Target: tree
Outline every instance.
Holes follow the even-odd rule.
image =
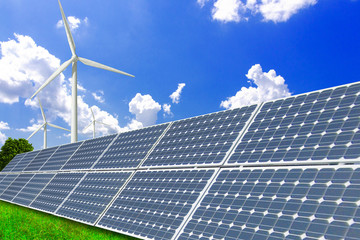
[[[28,140],[22,138],[18,139],[13,139],[9,137],[1,148],[0,155],[0,171],[18,154],[26,152],[33,151],[34,148],[33,148],[32,144],[29,143]]]

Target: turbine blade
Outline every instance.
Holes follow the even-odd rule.
[[[70,132],[71,132],[71,131],[62,127],[49,123],[47,123],[49,126],[63,130]]]
[[[95,118],[92,108],[91,109],[90,107],[93,118],[94,122],[95,120]]]
[[[94,121],[101,124],[111,127],[113,127],[111,125],[104,123],[100,121],[96,121],[98,120]]]
[[[26,139],[28,140],[40,130],[46,123],[43,124],[35,131]]]
[[[72,61],[74,61],[75,57],[72,57],[72,58],[65,62],[53,73],[39,89],[29,98],[31,99],[35,97],[33,96],[35,96],[45,87],[54,79],[63,71],[69,66]]]
[[[39,97],[36,98],[38,99],[41,111],[44,122],[46,122],[46,118],[43,110],[41,102]]]
[[[110,71],[121,74],[132,77],[134,77],[134,75],[129,74],[125,72],[121,71],[111,67],[98,63],[91,60],[79,57],[78,56],[78,60],[87,65],[98,68]]]
[[[89,125],[84,128],[83,131],[90,127],[93,123],[95,121],[92,121]]]
[[[71,33],[70,28],[65,15],[61,4],[60,1],[61,0],[58,0],[62,17],[68,41],[73,57],[74,56],[76,55],[75,50],[75,44]]]

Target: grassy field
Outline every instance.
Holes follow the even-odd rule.
[[[33,239],[41,240],[42,239],[64,239],[68,240],[72,239],[97,240],[113,239],[114,240],[135,240],[135,238],[130,237],[95,227],[90,226],[41,212],[15,205],[6,202],[0,201],[0,240],[12,240],[10,239],[18,240],[22,239],[26,240]]]

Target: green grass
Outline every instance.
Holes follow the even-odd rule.
[[[133,240],[137,239],[106,230],[58,217],[52,215],[27,208],[1,201],[0,202],[0,240],[12,240],[10,239],[18,240],[25,239],[23,240],[35,239],[39,240],[44,239],[64,239],[68,240],[72,239],[97,240],[103,240],[107,239],[116,240]]]

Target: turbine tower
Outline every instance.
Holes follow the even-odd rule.
[[[95,138],[95,123],[97,123],[105,125],[111,127],[111,125],[104,123],[100,121],[97,121],[95,118],[95,116],[93,112],[92,108],[90,108],[92,115],[93,119],[90,124],[86,127],[85,127],[83,131],[90,127],[92,124],[93,126],[93,138]]]
[[[56,125],[52,124],[48,122],[47,121],[42,107],[39,97],[38,99],[42,115],[44,122],[41,126],[30,135],[27,139],[28,140],[34,135],[42,128],[44,128],[44,143],[43,148],[46,149],[47,147],[47,125],[52,127],[64,130],[70,132],[70,130],[66,129]]]
[[[46,81],[31,97],[30,100],[35,96],[62,72],[72,63],[72,88],[71,119],[71,143],[77,142],[78,137],[77,114],[77,60],[83,63],[86,65],[106,70],[125,75],[132,77],[135,77],[132,75],[127,73],[108,66],[77,56],[75,50],[75,44],[71,33],[70,28],[63,10],[60,0],[58,0],[59,5],[67,37],[70,48],[72,55],[72,57],[61,65]]]

